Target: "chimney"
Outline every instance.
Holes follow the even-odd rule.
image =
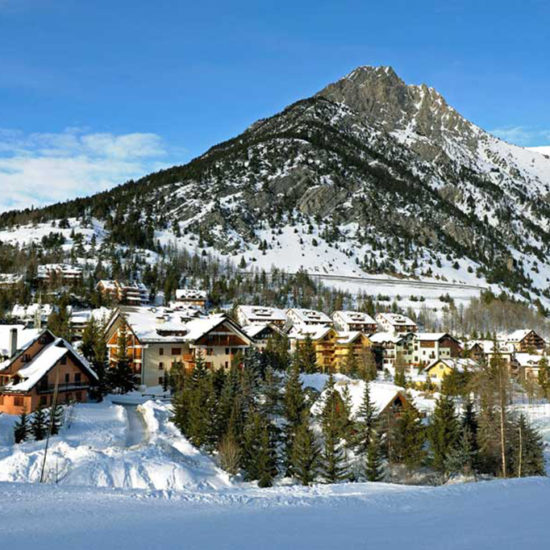
[[[9,347],[10,354],[10,358],[14,356],[17,351],[17,341],[18,339],[17,328],[11,328],[10,331],[10,349]]]

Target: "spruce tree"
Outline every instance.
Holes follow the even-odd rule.
[[[393,462],[405,465],[409,470],[420,466],[425,456],[423,447],[425,442],[425,431],[418,413],[414,407],[410,406],[405,406],[399,416],[392,425],[392,458]]]
[[[478,451],[477,450],[474,436],[469,426],[467,424],[462,430],[458,445],[453,448],[447,456],[445,460],[445,471],[451,474],[458,473],[468,476],[475,474],[476,470],[477,458]]]
[[[301,371],[309,374],[313,373],[318,372],[317,357],[315,347],[310,335],[306,333],[303,343],[299,345],[298,350],[298,359]]]
[[[294,363],[287,373],[287,377],[285,385],[284,401],[285,433],[285,462],[287,473],[291,473],[293,461],[292,456],[295,432],[302,421],[302,414],[306,407],[304,393],[300,377],[299,369],[298,365]]]
[[[550,377],[548,372],[549,368],[547,359],[544,355],[539,361],[538,382],[542,393],[545,398],[548,399],[550,395]]]
[[[50,411],[51,417],[51,435],[57,435],[62,427],[64,420],[64,408],[61,404],[57,403]]]
[[[47,415],[45,411],[41,405],[33,415],[31,422],[31,432],[36,442],[45,438],[47,433]]]
[[[118,393],[126,393],[133,390],[137,387],[137,377],[130,363],[127,350],[128,336],[126,325],[124,323],[119,330],[117,342],[116,361],[115,365],[111,369],[109,375],[110,386]]]
[[[319,447],[314,433],[310,426],[309,414],[305,411],[297,428],[293,443],[291,456],[293,476],[304,485],[310,485],[316,478],[318,474],[319,464]]]
[[[538,432],[529,425],[525,415],[521,414],[518,419],[514,422],[510,439],[511,439],[512,447],[510,454],[510,463],[515,477],[540,476],[545,475],[545,469],[542,438]]]
[[[370,437],[366,455],[365,474],[367,480],[373,482],[382,481],[384,478],[384,473],[382,455],[379,435],[377,431],[373,431]]]
[[[28,417],[24,411],[20,416],[18,422],[14,426],[14,435],[15,443],[20,443],[25,441],[28,437],[30,430],[29,422],[28,421]]]
[[[398,352],[394,367],[395,369],[394,382],[397,386],[406,387],[406,377],[405,373],[406,365],[402,352]]]
[[[370,398],[370,390],[368,382],[364,382],[364,389],[362,402],[357,414],[356,429],[356,436],[355,441],[357,454],[364,456],[366,455],[375,426],[376,422],[377,412],[375,407]]]
[[[440,472],[446,472],[446,461],[448,457],[457,446],[459,441],[460,433],[460,425],[456,414],[453,400],[448,396],[442,394],[436,402],[435,408],[428,429],[428,437],[432,454],[433,463],[433,467]]]
[[[273,483],[273,479],[277,474],[277,460],[273,434],[271,432],[269,423],[267,419],[263,422],[256,459],[256,468],[258,483],[259,487],[271,487]]]
[[[349,344],[344,364],[342,370],[343,373],[349,376],[354,378],[358,375],[359,367],[358,361],[354,349],[353,344]]]

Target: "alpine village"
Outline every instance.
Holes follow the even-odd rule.
[[[27,480],[54,483],[83,480],[84,465],[70,445],[102,445],[116,436],[111,420],[120,415],[149,435],[120,444],[132,453],[143,444],[159,450],[171,440],[173,453],[162,458],[175,469],[183,449],[229,483],[251,483],[260,487],[365,482],[425,485],[545,475],[545,447],[537,423],[550,399],[550,273],[546,266],[549,216],[545,198],[550,184],[549,157],[501,142],[464,119],[431,87],[406,85],[390,67],[361,67],[312,97],[298,102],[269,119],[260,120],[236,138],[216,146],[189,164],[164,170],[91,197],[0,214],[0,424],[13,450],[0,456],[0,479],[15,479],[12,456],[40,456],[42,461],[26,471]]]

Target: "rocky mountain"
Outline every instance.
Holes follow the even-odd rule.
[[[155,173],[102,194],[33,211],[7,213],[0,216],[0,241],[18,237],[7,229],[16,225],[51,223],[51,219],[76,218],[91,224],[107,239],[118,244],[151,249],[168,243],[221,256],[248,266],[269,267],[349,275],[381,273],[495,285],[550,305],[550,266],[547,260],[550,242],[550,157],[505,143],[463,118],[434,88],[405,84],[390,67],[360,67],[310,98],[301,100],[268,119],[259,120],[237,137],[216,146],[188,164]]]

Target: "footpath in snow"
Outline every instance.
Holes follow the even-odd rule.
[[[131,404],[121,405],[106,401],[100,404],[79,404],[74,407],[59,435],[51,438],[46,467],[46,478],[48,482],[62,485],[174,490],[230,487],[229,476],[188,442],[168,419],[170,414],[168,405],[151,401],[136,406]],[[45,445],[44,441],[32,441],[17,445],[13,444],[13,424],[18,418],[4,414],[0,419],[0,481],[23,482],[35,482],[39,480]]]

